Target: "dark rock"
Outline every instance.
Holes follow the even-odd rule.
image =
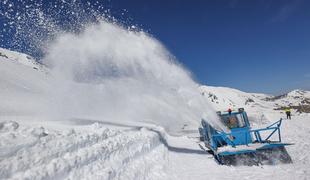
[[[4,53],[3,55],[0,51],[0,56],[3,57],[8,58],[8,55],[7,57]]]

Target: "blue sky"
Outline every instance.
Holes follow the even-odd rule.
[[[130,19],[130,23],[138,25],[158,39],[174,54],[179,61],[193,73],[193,77],[202,84],[231,87],[250,92],[260,92],[277,94],[297,88],[310,89],[310,1],[303,0],[191,0],[111,0],[109,1],[99,1],[105,8],[110,9],[111,14],[117,18],[124,19]]]
[[[263,92],[276,94],[297,88],[310,89],[310,1],[261,0],[253,1],[230,0],[208,1],[201,0],[191,1],[175,1],[171,0],[162,2],[158,1],[140,1],[124,3],[116,1],[113,8],[120,9],[125,8],[135,21],[164,43],[167,47],[193,74],[200,83],[211,85],[232,87],[251,92]]]

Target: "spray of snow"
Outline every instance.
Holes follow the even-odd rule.
[[[40,0],[35,3],[20,2],[22,6],[12,3],[2,2],[0,13],[10,25],[7,29],[13,30],[10,34],[14,34],[14,44],[21,44],[26,43],[30,50],[43,48],[44,58],[40,61],[52,68],[51,75],[53,76],[50,88],[45,92],[45,96],[39,99],[42,103],[41,108],[34,108],[45,116],[54,119],[67,118],[74,118],[93,119],[101,121],[112,121],[116,123],[133,122],[151,123],[165,127],[167,131],[174,132],[191,128],[197,128],[202,118],[207,120],[216,127],[223,127],[208,102],[203,98],[198,90],[199,85],[192,80],[190,73],[177,63],[176,59],[169,53],[161,43],[134,25],[126,25],[115,20],[101,5],[95,3],[79,1],[57,1],[47,4]]]
[[[193,127],[197,127],[201,118],[212,120],[212,123],[218,126],[217,119],[213,109],[209,105],[201,96],[198,90],[198,85],[191,78],[189,73],[183,68],[177,64],[175,60],[163,46],[162,44],[142,31],[131,31],[112,23],[103,21],[98,24],[90,26],[82,33],[78,35],[70,34],[62,34],[50,47],[48,53],[43,62],[53,68],[53,74],[56,78],[53,91],[49,93],[51,99],[51,103],[48,107],[52,115],[56,114],[62,117],[75,118],[94,118],[105,121],[124,122],[135,122],[139,121],[157,124],[166,128],[167,131],[174,132],[186,126]]]

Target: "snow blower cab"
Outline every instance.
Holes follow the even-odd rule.
[[[290,144],[281,142],[281,134],[280,128],[282,121],[282,119],[264,128],[252,130],[247,115],[243,108],[239,108],[238,111],[217,112],[222,122],[227,128],[229,132],[225,132],[224,130],[218,130],[213,127],[205,120],[201,120],[201,127],[199,128],[200,138],[209,150],[207,151],[213,155],[219,164],[234,165],[251,165],[268,164],[291,163],[292,161],[285,148],[285,146]]]

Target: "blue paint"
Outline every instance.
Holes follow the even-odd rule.
[[[264,150],[282,147],[286,146],[291,144],[281,142],[281,135],[280,130],[282,119],[270,125],[265,128],[257,129],[252,130],[246,113],[242,107],[238,111],[230,113],[218,113],[223,123],[229,128],[231,132],[229,133],[213,128],[207,121],[203,120],[201,121],[202,126],[199,130],[200,135],[205,144],[207,148],[209,148],[216,157],[222,156],[242,154],[255,153],[260,150]],[[244,148],[236,149],[243,144],[244,147],[252,145],[258,145],[256,149],[250,149]],[[226,146],[230,147],[229,150],[225,151],[218,152],[218,149]],[[263,139],[261,133],[264,132],[269,132],[269,134]],[[276,135],[278,140],[270,141],[271,137],[276,137]],[[221,158],[215,158],[221,163]]]

